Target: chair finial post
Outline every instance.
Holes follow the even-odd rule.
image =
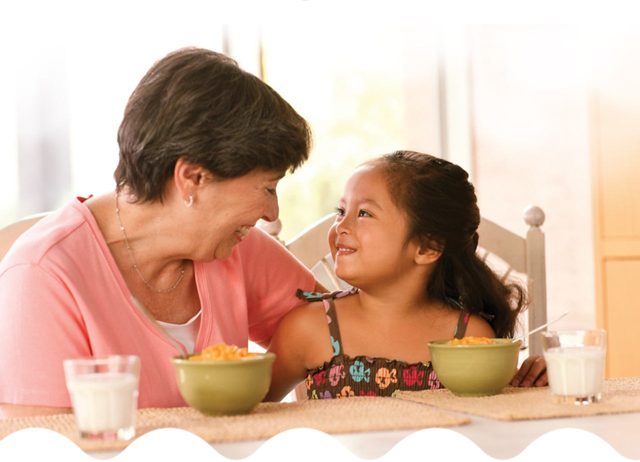
[[[523,213],[523,217],[526,224],[532,227],[539,227],[543,225],[545,220],[545,215],[543,210],[539,206],[531,205],[526,207]]]

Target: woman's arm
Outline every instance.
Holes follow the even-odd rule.
[[[82,316],[69,288],[65,287],[54,275],[33,264],[19,264],[6,269],[0,277],[0,350],[2,357],[0,364],[0,403],[5,403],[2,410],[4,415],[12,415],[27,406],[39,412],[46,407],[57,409],[68,408],[70,404],[63,368],[63,359],[92,356]],[[18,406],[15,408],[5,407],[6,403]]]

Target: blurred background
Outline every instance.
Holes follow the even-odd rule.
[[[128,96],[149,67],[168,52],[184,46],[199,46],[229,54],[245,69],[263,78],[311,123],[316,141],[310,159],[296,174],[286,176],[279,188],[283,240],[289,238],[336,208],[346,178],[354,168],[366,159],[398,149],[411,149],[446,158],[465,167],[476,187],[482,215],[523,236],[527,230],[521,214],[527,205],[539,205],[546,213],[548,316],[550,320],[569,309],[572,314],[558,323],[558,328],[586,328],[608,326],[606,274],[607,236],[619,243],[615,255],[628,262],[627,249],[637,251],[640,233],[640,203],[623,185],[633,185],[640,174],[640,143],[633,135],[615,135],[614,121],[632,123],[620,102],[638,113],[638,90],[619,90],[634,87],[640,74],[626,71],[630,58],[640,53],[640,37],[634,26],[452,24],[356,22],[329,23],[307,15],[249,25],[236,15],[225,17],[213,3],[183,3],[180,9],[133,1],[101,9],[81,3],[48,5],[24,3],[2,20],[0,90],[0,227],[29,214],[56,209],[74,197],[114,190],[113,174],[118,156],[116,133]],[[604,179],[599,174],[606,141],[620,138],[630,136],[610,163],[612,173]],[[606,233],[606,216],[625,217],[622,230]],[[623,277],[640,273],[640,266],[613,268]],[[627,307],[614,318],[624,325]],[[631,247],[620,245],[619,237],[631,239]],[[605,107],[605,95],[617,103]],[[620,206],[619,197],[626,198],[629,207]]]

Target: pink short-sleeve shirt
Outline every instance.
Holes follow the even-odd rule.
[[[141,358],[139,407],[172,407],[186,405],[178,391],[170,358],[178,353],[162,332],[138,310],[92,214],[78,199],[73,201],[41,221],[21,236],[0,264],[0,403],[68,407],[70,403],[61,362],[67,358],[121,354],[135,354]],[[296,289],[314,290],[314,276],[280,244],[261,230],[254,228],[228,259],[194,263],[195,276],[202,307],[201,324],[195,347],[196,351],[220,342],[246,347],[249,339],[258,342],[271,337],[279,320],[289,311],[304,302],[295,297]]]

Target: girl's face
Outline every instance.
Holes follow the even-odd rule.
[[[409,227],[406,214],[395,206],[388,192],[385,178],[378,167],[366,165],[357,169],[350,177],[345,186],[343,196],[339,202],[337,219],[329,232],[329,243],[335,263],[336,276],[357,287],[385,284],[403,276],[414,266],[413,256],[419,247],[415,241],[406,242]]]
[[[230,256],[235,246],[247,235],[258,220],[262,218],[268,221],[273,221],[278,218],[279,210],[276,188],[279,181],[284,175],[279,172],[255,170],[239,178],[210,183],[197,198],[197,204],[193,204],[199,208],[200,223],[196,224],[203,233],[199,236],[198,248],[200,253],[198,261],[210,261],[214,259],[224,259]]]

